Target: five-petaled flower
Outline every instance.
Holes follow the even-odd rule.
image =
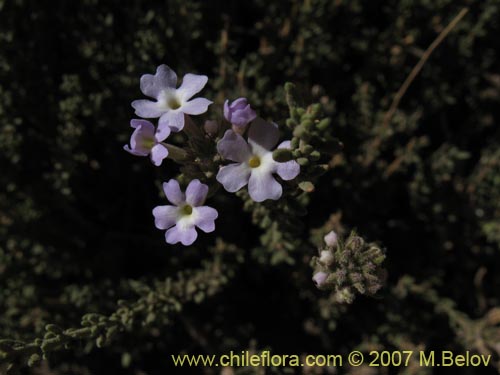
[[[222,167],[215,178],[230,192],[235,192],[248,184],[248,191],[251,198],[258,203],[267,199],[276,200],[282,196],[282,186],[275,180],[273,173],[277,174],[284,180],[292,180],[300,173],[300,167],[296,161],[290,161],[282,163],[274,161],[271,150],[275,147],[279,139],[279,131],[276,124],[267,122],[259,117],[251,123],[248,134],[248,143],[238,134],[231,130],[226,131],[223,138],[217,143],[217,151],[226,159],[236,162]],[[290,141],[284,141],[277,148],[290,148]]]
[[[254,120],[257,116],[255,111],[251,107],[246,98],[238,98],[231,103],[227,100],[225,101],[224,106],[224,115],[225,119],[235,126],[240,127],[245,127],[249,123]]]
[[[214,208],[203,205],[208,192],[208,186],[202,183],[197,179],[191,181],[187,187],[185,194],[181,190],[179,184],[176,180],[172,179],[163,185],[163,189],[167,198],[173,205],[158,206],[154,208],[152,212],[155,219],[155,225],[158,229],[167,230],[165,235],[166,243],[173,244],[180,242],[186,246],[190,245],[197,239],[197,232],[195,226],[207,233],[211,232],[215,230],[215,220],[218,216],[218,212]]]
[[[177,79],[177,74],[166,65],[160,65],[157,69],[155,75],[147,74],[143,75],[140,80],[140,88],[143,94],[149,97],[156,99],[156,101],[146,100],[136,100],[132,102],[132,106],[135,110],[136,115],[145,118],[159,118],[158,130],[161,134],[169,128],[173,131],[179,131],[183,129],[184,125],[184,115],[198,115],[207,111],[208,107],[212,102],[204,98],[198,98],[190,100],[193,96],[203,89],[208,80],[207,76],[188,73],[184,76],[180,87],[176,89]]]
[[[133,119],[131,122],[131,127],[135,129],[130,140],[130,146],[125,144],[124,149],[131,154],[139,156],[145,156],[149,155],[154,165],[159,166],[168,155],[168,148],[160,142],[164,141],[170,133],[169,130],[162,133],[155,133],[155,128],[153,124],[146,120]]]

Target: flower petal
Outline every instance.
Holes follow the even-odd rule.
[[[175,244],[181,242],[185,246],[191,245],[195,241],[197,237],[197,233],[194,226],[188,227],[181,227],[179,224],[168,230],[165,235],[166,242],[170,244]]]
[[[186,191],[186,202],[190,205],[195,207],[201,205],[205,201],[208,191],[208,186],[201,183],[198,179],[194,179],[188,184]]]
[[[231,115],[229,105],[229,100],[227,100],[224,102],[223,109],[224,118],[230,122],[230,117]]]
[[[177,81],[177,77],[176,73],[167,66],[163,64],[158,67],[156,71],[155,75],[147,74],[141,76],[140,83],[140,89],[145,95],[156,99],[161,91],[167,88],[175,88]]]
[[[240,97],[233,101],[230,106],[232,110],[239,109],[239,110],[243,109],[249,105],[248,103],[248,99],[247,99],[244,97]]]
[[[198,115],[204,113],[208,110],[208,106],[213,103],[209,100],[204,98],[196,98],[194,99],[184,103],[180,109],[183,112],[190,115]]]
[[[215,229],[215,225],[214,221],[219,216],[217,210],[211,207],[207,206],[199,206],[201,207],[196,207],[192,210],[196,213],[197,217],[194,223],[196,226],[206,233],[213,232]]]
[[[202,90],[208,81],[208,77],[204,75],[197,75],[189,73],[183,76],[183,80],[181,86],[177,90],[178,95],[184,100],[189,100],[193,96]]]
[[[292,160],[287,162],[281,163],[277,163],[277,168],[276,172],[282,179],[286,181],[291,180],[298,176],[300,172],[300,166],[296,161]]]
[[[242,163],[229,164],[231,165],[224,166],[220,169],[216,177],[217,181],[223,185],[226,191],[231,192],[235,192],[239,190],[248,183],[251,174],[250,169],[246,164]]]
[[[227,100],[224,104],[224,116],[231,124],[241,128],[245,126],[256,118],[256,113],[251,107],[246,98],[238,98],[230,104]]]
[[[161,116],[159,121],[158,128],[163,130],[165,127],[169,127],[172,131],[177,132],[182,130],[184,126],[184,113],[177,111],[168,111]]]
[[[249,146],[242,136],[238,134],[231,130],[227,130],[224,135],[222,139],[217,143],[217,149],[219,153],[226,159],[242,163],[246,163],[251,156],[251,151]]]
[[[245,126],[256,118],[256,112],[249,106],[251,105],[247,105],[244,109],[237,111],[232,115],[231,122],[232,124],[240,127],[244,127]]]
[[[132,119],[130,122],[131,127],[135,129],[140,127],[141,128],[146,131],[149,131],[152,135],[154,132],[154,125],[149,121],[142,119]]]
[[[290,140],[286,140],[284,141],[283,141],[279,144],[277,148],[280,149],[290,149],[291,147],[291,142]]]
[[[169,229],[176,224],[178,217],[178,207],[169,205],[165,205],[163,206],[158,206],[154,208],[152,212],[155,219],[155,224],[156,228],[163,230]]]
[[[148,154],[148,152],[143,152],[136,150],[131,149],[129,146],[130,145],[124,145],[123,149],[133,155],[140,156],[147,156]]]
[[[157,142],[161,142],[168,138],[171,132],[171,129],[167,126],[164,125],[161,129],[159,126],[155,134],[155,138]]]
[[[281,163],[276,162],[277,166],[276,172],[282,179],[287,181],[295,178],[300,172],[300,165],[296,161],[292,160],[287,162]],[[290,141],[283,141],[277,148],[283,148],[290,149]]]
[[[274,178],[271,173],[265,171],[261,172],[254,170],[251,174],[248,185],[248,189],[250,197],[256,202],[261,202],[267,199],[276,200],[280,198],[282,194],[282,188],[280,184]]]
[[[277,143],[279,139],[279,132],[277,124],[267,122],[259,117],[254,120],[251,124],[249,129],[248,138],[249,143],[251,144],[254,151],[258,153],[262,149],[267,150],[271,150]]]
[[[162,163],[163,159],[165,159],[168,155],[168,150],[164,145],[160,144],[156,144],[151,150],[150,156],[152,161],[155,166],[160,166]]]
[[[185,195],[181,190],[178,181],[172,179],[167,182],[163,184],[163,189],[168,200],[173,204],[177,206],[182,205],[185,201]]]
[[[134,100],[131,105],[135,110],[135,114],[140,117],[149,118],[155,118],[160,117],[164,112],[165,114],[165,109],[162,109],[157,102],[152,101],[148,100]]]
[[[143,155],[148,155],[155,140],[154,137],[154,126],[149,122],[144,120],[144,122],[140,121],[134,121],[131,125],[136,128],[131,136],[130,143],[130,148],[135,151]]]

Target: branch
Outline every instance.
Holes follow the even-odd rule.
[[[30,342],[24,342],[13,340],[0,340],[0,370],[6,371],[26,365],[33,366],[46,357],[51,352],[61,350],[78,341],[85,340],[95,340],[95,345],[100,348],[110,343],[119,332],[129,331],[138,326],[145,327],[154,323],[167,324],[183,309],[183,305],[190,302],[199,303],[205,298],[220,292],[221,288],[230,280],[234,272],[230,265],[238,262],[229,262],[226,258],[236,253],[236,248],[219,241],[215,250],[215,259],[205,262],[203,269],[186,271],[178,274],[175,281],[171,278],[158,282],[152,287],[141,285],[141,295],[136,301],[118,301],[118,308],[109,316],[94,313],[83,315],[81,327],[64,329],[52,324],[47,325],[45,335]]]
[[[433,52],[442,42],[468,12],[468,8],[463,8],[440,34],[436,38],[429,46],[423,54],[418,62],[414,67],[401,86],[395,95],[389,109],[384,116],[381,128],[382,131],[388,127],[403,97],[406,93],[411,84],[417,76]],[[380,145],[382,141],[380,136],[373,140],[373,142],[368,146],[367,157],[364,164],[365,167],[371,164],[374,159],[374,152]]]

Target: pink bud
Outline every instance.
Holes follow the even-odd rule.
[[[324,240],[327,246],[331,247],[335,247],[337,244],[337,239],[338,241],[337,234],[333,231],[330,232],[324,236]]]
[[[332,253],[328,250],[324,250],[320,252],[320,254],[319,261],[324,264],[328,266],[332,264],[334,262],[334,258]]]
[[[317,287],[322,287],[325,283],[328,276],[328,274],[324,272],[320,271],[314,275],[312,279]]]

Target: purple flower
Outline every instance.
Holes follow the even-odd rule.
[[[267,122],[258,117],[251,125],[248,134],[248,143],[238,134],[231,130],[226,131],[223,138],[217,143],[217,151],[226,159],[236,162],[222,167],[216,177],[228,192],[236,192],[247,184],[250,197],[257,202],[261,202],[267,199],[278,200],[282,194],[282,187],[273,176],[274,172],[284,180],[291,180],[299,174],[301,168],[296,161],[281,163],[274,161],[271,151],[278,141],[279,137],[279,132],[276,124]],[[290,148],[290,141],[284,141],[277,148]]]
[[[232,124],[238,127],[243,127],[253,120],[257,117],[255,112],[250,106],[246,98],[239,98],[231,103],[227,100],[225,101],[224,106],[224,118]]]
[[[325,283],[327,279],[328,275],[327,273],[321,271],[313,275],[313,281],[318,288],[321,288]]]
[[[179,242],[186,246],[190,245],[197,239],[197,232],[195,226],[207,233],[211,232],[215,230],[215,220],[218,216],[218,212],[213,208],[203,205],[208,192],[208,186],[202,183],[197,179],[191,181],[188,185],[185,194],[181,190],[179,184],[176,180],[172,179],[163,185],[163,189],[167,198],[172,205],[158,206],[154,208],[152,212],[155,219],[155,225],[158,229],[167,230],[165,236],[166,242],[170,244],[175,244]]]
[[[159,166],[168,155],[168,149],[161,142],[167,138],[170,133],[169,130],[162,133],[155,133],[155,127],[150,121],[134,119],[131,122],[131,127],[135,129],[130,140],[130,146],[125,144],[124,149],[131,154],[139,156],[145,156],[149,155],[154,165]]]
[[[140,80],[140,86],[142,93],[149,97],[156,99],[156,101],[146,100],[136,100],[132,102],[132,106],[135,110],[136,115],[145,118],[159,118],[158,130],[162,132],[169,128],[173,131],[179,131],[183,129],[184,125],[184,114],[193,115],[198,115],[206,112],[208,107],[212,102],[204,98],[189,99],[203,89],[208,80],[207,76],[187,73],[184,77],[180,87],[176,89],[177,79],[177,74],[166,65],[160,65],[157,69],[155,75],[147,74],[143,75]]]

